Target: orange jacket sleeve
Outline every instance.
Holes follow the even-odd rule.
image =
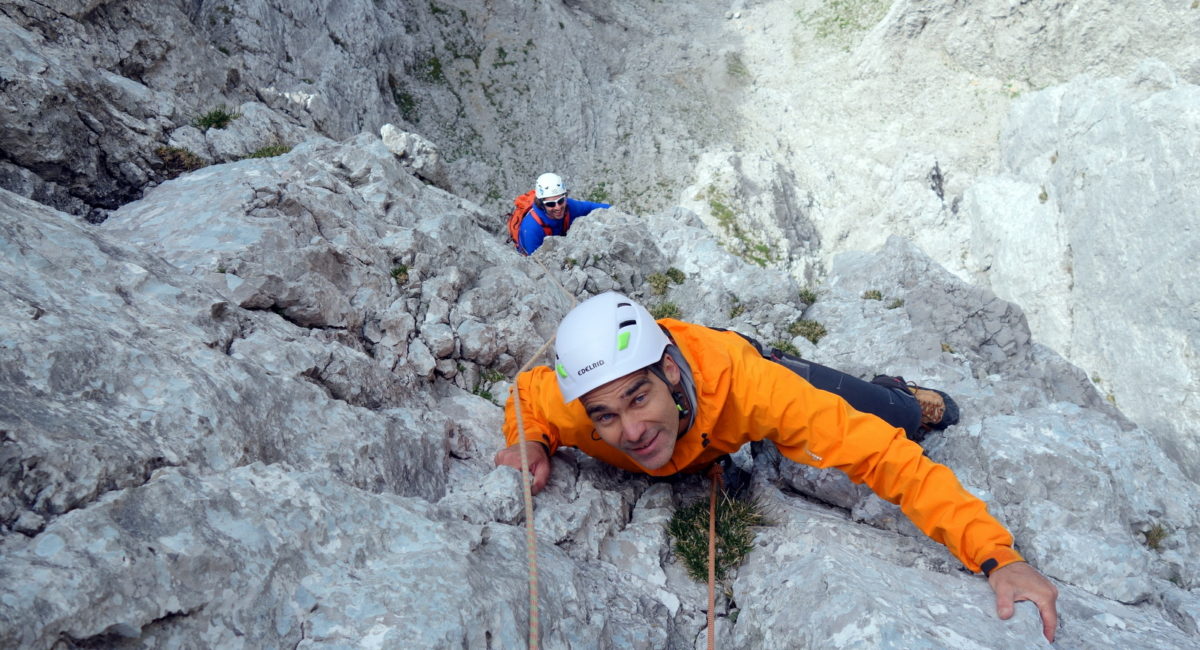
[[[553,454],[562,444],[558,427],[554,424],[563,422],[566,409],[563,404],[552,370],[546,367],[537,367],[529,371],[519,374],[506,402],[504,429],[506,444],[510,446],[520,441],[516,418],[515,399],[519,393],[521,401],[521,414],[525,429],[526,440],[540,442],[547,445],[549,453]]]
[[[904,431],[871,414],[859,412],[835,394],[819,390],[789,370],[763,358],[748,344],[741,350],[737,341],[731,341],[732,383],[726,408],[733,407],[732,418],[755,439],[770,438],[785,456],[799,463],[844,471],[854,482],[867,484],[878,496],[898,505],[920,530],[944,546],[973,572],[990,559],[989,570],[1022,560],[1012,547],[1013,537],[987,510],[986,504],[965,490],[949,468],[926,458],[921,447],[907,438]]]

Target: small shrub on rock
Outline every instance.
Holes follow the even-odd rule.
[[[753,528],[766,525],[766,521],[757,502],[726,498],[718,498],[716,510],[716,549],[715,578],[722,582],[731,570],[741,564],[753,546],[754,534]],[[707,582],[708,550],[709,503],[706,498],[690,505],[679,508],[667,525],[667,531],[674,540],[673,549],[675,554],[682,562],[689,576],[698,581]]]
[[[681,312],[678,306],[672,302],[664,302],[650,308],[649,310],[653,318],[657,319],[666,318],[673,318],[677,319],[681,317]]]
[[[646,278],[653,294],[660,296],[665,294],[669,286],[670,280],[666,275],[659,273],[655,273],[650,275]]]
[[[225,105],[221,105],[196,118],[194,125],[202,131],[206,131],[211,128],[222,129],[226,127],[235,119],[241,116],[241,114],[230,112]]]
[[[183,173],[193,171],[207,166],[208,162],[193,152],[184,148],[164,146],[156,148],[154,152],[164,165],[164,175],[166,179],[174,179]]]
[[[273,144],[261,147],[247,156],[247,158],[266,158],[273,157],[285,154],[291,151],[292,146],[283,144]]]
[[[394,281],[399,285],[403,285],[408,281],[409,277],[408,269],[407,265],[398,265],[391,270],[390,274]]]
[[[790,325],[787,331],[794,336],[802,336],[815,344],[828,333],[824,325],[817,321],[808,319],[799,319]]]
[[[800,356],[800,352],[796,346],[789,341],[780,339],[771,343],[771,347],[778,349],[779,351],[799,357]]]

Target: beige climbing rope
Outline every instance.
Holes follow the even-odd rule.
[[[534,517],[531,481],[532,477],[529,467],[528,453],[526,447],[527,439],[524,427],[519,385],[519,376],[530,369],[535,361],[540,358],[554,339],[552,335],[535,353],[517,373],[512,386],[517,427],[519,435],[519,448],[526,529],[526,547],[529,572],[529,650],[537,650],[540,636],[540,628],[538,602],[538,571],[536,555],[537,544]],[[578,304],[578,300],[568,292],[540,261],[534,260],[559,289],[568,297],[573,307]]]
[[[526,447],[526,439],[518,382],[520,374],[526,371],[533,361],[539,358],[553,339],[552,336],[518,373],[513,385],[516,422],[520,438],[519,447],[526,528],[526,545],[529,574],[529,649],[534,650],[538,649],[539,631],[538,592],[538,571],[536,557],[536,530],[535,532],[531,482],[532,478],[529,466],[528,453]]]
[[[708,581],[707,641],[709,650],[715,650],[715,576],[716,554],[716,505],[719,488],[722,482],[722,472],[719,464],[714,463],[709,470],[709,477],[711,481],[709,517]]]

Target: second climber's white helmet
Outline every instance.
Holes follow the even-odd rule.
[[[563,195],[567,193],[567,186],[561,177],[554,173],[545,173],[539,176],[535,184],[535,195],[537,199],[541,199]]]
[[[659,362],[666,347],[671,342],[651,315],[642,305],[619,293],[606,292],[580,303],[563,318],[557,330],[555,372],[564,402],[568,403],[604,384],[635,371]]]

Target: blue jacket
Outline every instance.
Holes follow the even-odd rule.
[[[519,228],[519,239],[520,249],[527,255],[531,254],[542,245],[546,233],[531,214],[536,211],[538,216],[546,226],[550,227],[552,235],[565,236],[566,232],[563,227],[563,222],[568,219],[555,220],[548,217],[544,211],[535,203],[530,212],[525,215]],[[604,203],[592,202],[568,198],[566,211],[571,222],[597,209],[611,208],[609,204]]]

